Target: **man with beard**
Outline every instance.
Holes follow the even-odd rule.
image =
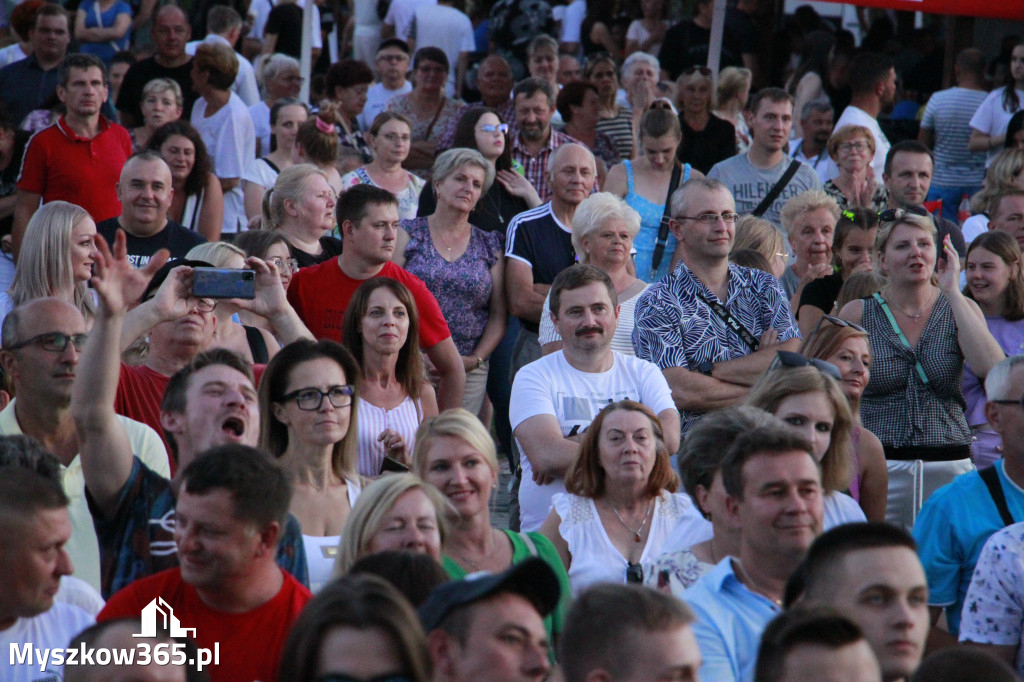
[[[550,291],[551,317],[564,342],[563,348],[523,367],[516,375],[512,391],[510,420],[520,450],[525,456],[521,461],[523,476],[519,492],[522,531],[537,531],[547,516],[553,495],[564,491],[564,475],[575,460],[583,434],[599,411],[610,402],[628,399],[644,404],[657,414],[663,425],[665,445],[671,453],[679,447],[679,417],[665,378],[655,364],[611,350],[611,341],[616,327],[619,310],[616,292],[607,274],[592,265],[573,265],[557,275]]]
[[[522,165],[524,175],[535,188],[542,202],[551,200],[552,186],[548,180],[549,160],[556,149],[563,145],[577,142],[574,138],[552,129],[551,120],[555,110],[556,98],[551,84],[541,78],[529,77],[518,83],[512,91],[517,129],[511,140],[512,159]]]
[[[834,110],[827,97],[806,102],[799,113],[802,130],[804,134],[803,138],[795,139],[790,142],[791,157],[810,166],[817,172],[822,183],[829,179],[827,175],[830,159],[827,148],[828,141],[833,131]]]
[[[871,131],[875,141],[875,154],[871,164],[876,178],[880,178],[884,170],[884,164],[891,145],[877,122],[878,115],[891,109],[895,99],[896,75],[892,58],[880,53],[865,52],[859,55],[852,61],[848,71],[848,79],[852,94],[851,102],[844,110],[835,125],[833,133],[848,125],[862,125]],[[828,178],[835,178],[840,173],[835,163],[831,161]]]

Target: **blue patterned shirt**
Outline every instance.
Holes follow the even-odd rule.
[[[729,329],[707,304],[696,297],[698,292],[710,301],[718,299],[681,261],[674,271],[642,294],[636,305],[633,341],[636,356],[654,363],[662,369],[676,367],[692,370],[705,361],[722,362],[746,356],[751,352],[739,335]],[[770,328],[777,330],[780,343],[799,337],[799,330],[792,318],[789,303],[779,281],[768,273],[730,264],[728,297],[724,307],[757,339]],[[681,410],[681,426],[683,435],[700,419],[702,413]]]

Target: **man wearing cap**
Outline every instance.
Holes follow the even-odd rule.
[[[556,573],[540,558],[530,558],[499,574],[480,573],[439,586],[420,608],[420,617],[428,636],[428,644],[433,664],[435,682],[508,682],[514,680],[544,680],[550,671],[549,652],[550,647],[542,618],[552,611],[559,601],[560,589]]]

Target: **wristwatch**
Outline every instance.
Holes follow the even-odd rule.
[[[712,361],[706,361],[699,363],[696,367],[696,371],[697,371],[706,376],[711,377],[715,363]]]

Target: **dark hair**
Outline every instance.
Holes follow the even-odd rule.
[[[466,148],[478,150],[475,134],[475,128],[482,115],[489,113],[495,115],[501,123],[506,123],[499,113],[493,109],[481,106],[475,106],[466,110],[460,117],[457,123],[452,143],[453,148]],[[496,170],[511,170],[513,165],[511,153],[511,143],[508,132],[505,136],[505,146],[503,152],[495,161]]]
[[[393,47],[399,49],[407,55],[410,55],[410,49],[407,42],[398,38],[390,38],[382,41],[377,49],[378,52],[384,49]]]
[[[815,461],[812,454],[813,448],[810,443],[780,420],[737,435],[723,456],[721,467],[723,484],[728,495],[741,501],[744,497],[744,486],[743,469],[746,463],[756,455],[774,456],[796,451],[805,452],[811,461]]]
[[[365,84],[370,84],[374,82],[373,72],[364,62],[353,59],[344,59],[331,65],[325,76],[325,91],[328,97],[334,98],[336,88],[347,88]]]
[[[1024,129],[1024,111],[1017,111],[1010,119],[1006,128],[1004,147],[1006,149],[1012,149],[1016,147],[1016,143],[1014,138],[1017,133]]]
[[[309,162],[319,166],[334,165],[338,158],[338,137],[334,131],[334,127],[339,120],[341,116],[336,105],[328,101],[322,101],[316,114],[310,117],[300,125],[296,134],[296,141],[301,147]],[[329,126],[331,131],[326,133],[317,126],[317,119]]]
[[[171,376],[165,389],[161,404],[161,411],[173,414],[184,414],[187,408],[187,393],[190,380],[193,374],[207,367],[215,365],[224,365],[240,372],[255,384],[252,366],[238,354],[225,348],[214,348],[197,355],[184,367]],[[177,460],[178,450],[176,442],[173,435],[165,429],[164,434],[166,440],[171,449],[172,456]]]
[[[442,65],[446,71],[450,71],[451,66],[446,53],[438,47],[427,46],[417,49],[413,58],[412,68],[415,70],[419,68],[425,60]]]
[[[230,47],[220,44],[202,42],[197,46],[193,60],[194,68],[208,74],[210,86],[221,91],[230,90],[238,74],[239,62],[237,56]]]
[[[361,374],[359,366],[348,350],[335,341],[326,339],[315,341],[308,339],[301,339],[285,345],[269,362],[261,378],[258,394],[261,417],[260,432],[260,446],[274,457],[282,457],[288,446],[288,428],[274,416],[273,405],[283,401],[292,372],[300,365],[318,359],[327,359],[337,364],[345,374],[346,383],[352,385],[355,391],[349,410],[349,424],[347,434],[333,446],[331,465],[334,474],[341,480],[356,477],[356,445],[358,438],[357,420],[358,386]]]
[[[827,608],[799,608],[784,612],[770,621],[762,634],[755,667],[754,682],[779,682],[785,679],[787,657],[801,645],[810,645],[834,650],[849,646],[865,640],[864,634],[859,626],[846,616]]]
[[[971,242],[968,248],[966,261],[970,261],[970,253],[977,248],[983,248],[999,258],[1008,266],[1012,265],[1015,260],[1017,264],[1017,275],[1010,280],[1006,294],[1007,299],[1003,315],[1005,319],[1012,321],[1024,319],[1024,275],[1021,270],[1024,266],[1024,260],[1019,246],[1015,238],[1009,234],[1000,230],[990,230],[979,235]],[[973,300],[975,298],[969,284],[964,291],[964,295]]]
[[[892,164],[895,157],[898,153],[919,154],[924,154],[928,156],[934,167],[934,157],[931,149],[916,140],[911,139],[909,140],[903,140],[891,146],[886,155],[883,172],[887,175],[891,175]]]
[[[12,468],[19,468],[34,472],[49,481],[62,488],[63,484],[62,464],[58,458],[48,450],[42,443],[32,436],[18,434],[16,435],[0,436],[0,469]]]
[[[95,68],[99,69],[104,83],[108,81],[108,73],[105,63],[96,56],[92,54],[84,53],[73,53],[66,56],[59,69],[58,82],[61,87],[66,88],[70,78],[72,69],[83,69]]]
[[[1004,91],[1002,99],[1002,106],[1005,111],[1011,113],[1017,112],[1021,106],[1017,92],[1017,85],[1012,73],[1012,69],[1007,66],[1004,79]],[[1024,46],[1024,42],[1018,42],[1013,49]]]
[[[345,221],[349,221],[357,225],[367,214],[369,205],[389,205],[398,206],[398,201],[394,194],[385,189],[377,187],[368,183],[364,183],[351,187],[340,195],[337,201],[335,211],[337,223],[340,229]]]
[[[894,67],[894,62],[892,58],[885,54],[873,52],[864,52],[854,57],[848,69],[848,83],[854,95],[872,92],[880,82],[887,78],[889,73]]]
[[[563,270],[556,276],[551,286],[549,294],[550,298],[550,309],[556,318],[560,315],[560,301],[562,292],[568,290],[574,290],[595,282],[603,284],[607,289],[613,308],[618,306],[618,297],[610,278],[603,270],[592,265],[577,263]]]
[[[838,563],[849,553],[865,550],[891,548],[906,548],[917,554],[917,545],[912,536],[901,527],[881,522],[856,522],[837,526],[827,531],[814,540],[800,568],[789,581],[797,580],[801,585],[791,590],[787,584],[787,604],[792,603],[802,596],[821,601],[825,594],[836,587]]]
[[[270,122],[271,126],[276,125],[279,113],[284,108],[290,106],[301,106],[308,115],[309,111],[309,108],[307,104],[296,98],[286,97],[276,101],[270,109]]]
[[[59,460],[35,440],[24,437],[18,440],[4,437],[0,457],[0,517],[10,526],[10,520],[35,513],[39,511],[66,508],[70,501],[63,488],[61,480]]]
[[[971,47],[961,50],[957,55],[955,59],[955,65],[963,73],[974,75],[980,81],[984,76],[986,60],[984,54],[980,49]]]
[[[852,230],[857,229],[864,231],[869,231],[878,227],[878,212],[865,208],[850,208],[842,211],[835,227],[832,246],[834,263],[839,267],[839,252]]]
[[[36,18],[40,8],[46,4],[45,0],[25,0],[14,7],[10,14],[9,19],[10,25],[20,40],[25,41],[29,40],[29,33],[34,29]]]
[[[16,130],[15,126],[16,124],[13,120],[12,116],[6,104],[0,101],[0,130],[7,130],[11,131]]]
[[[93,624],[80,632],[73,638],[68,646],[68,650],[88,649],[93,650],[101,647],[96,646],[108,632],[119,627],[126,627],[132,634],[141,632],[142,624],[138,617],[121,617]],[[198,650],[196,642],[188,636],[173,638],[162,628],[158,627],[156,640],[176,643],[182,646],[174,651],[183,651],[187,663],[185,682],[207,682],[209,678],[206,672],[197,670],[195,663],[198,657]],[[101,671],[106,667],[99,664],[80,661],[79,665],[66,666],[65,671],[65,682],[82,682],[86,680],[104,679],[105,675]]]
[[[263,230],[251,230],[239,233],[234,238],[233,243],[244,251],[248,257],[257,257],[263,259],[271,247],[279,242],[287,245],[287,241],[283,235],[274,230]]]
[[[799,81],[808,73],[816,73],[824,83],[828,83],[829,67],[829,55],[835,43],[835,36],[831,32],[822,30],[815,30],[803,37],[803,47],[798,65],[790,79],[787,91],[795,97]]]
[[[328,635],[337,628],[353,628],[359,630],[380,630],[385,633],[390,647],[395,650],[403,664],[403,670],[394,672],[406,675],[414,682],[430,682],[430,663],[426,639],[415,610],[396,588],[383,579],[373,575],[359,575],[347,575],[330,582],[306,604],[291,628],[281,654],[281,665],[278,679],[282,682],[305,682],[315,679],[320,652]]]
[[[792,106],[794,103],[794,99],[792,95],[782,88],[772,87],[768,87],[757,91],[751,95],[748,101],[747,109],[755,115],[758,114],[760,103],[765,100],[775,103],[784,102],[789,102]]]
[[[695,621],[693,613],[685,602],[668,594],[639,585],[613,584],[605,583],[587,588],[575,599],[567,613],[558,646],[558,659],[562,666],[566,682],[583,682],[592,670],[603,669],[610,679],[627,679],[634,671],[634,666],[639,662],[636,656],[623,654],[627,651],[635,651],[635,645],[648,635],[678,629]]]
[[[682,131],[678,116],[668,109],[662,108],[655,108],[646,110],[640,121],[638,135],[640,139],[657,138],[669,134],[674,134],[682,140]]]
[[[773,274],[769,261],[763,254],[756,250],[751,248],[740,248],[729,253],[729,261],[742,267],[757,269],[769,274]]]
[[[205,144],[198,132],[188,121],[179,119],[165,124],[154,131],[147,145],[147,149],[159,151],[169,138],[175,136],[183,136],[193,143],[195,150],[193,169],[186,179],[184,188],[187,195],[198,195],[203,191],[213,170],[212,163]]]
[[[599,92],[596,86],[588,81],[576,81],[563,85],[556,98],[556,107],[564,122],[569,123],[572,119],[572,112],[570,108],[582,106],[585,99],[586,93],[591,91],[599,95]]]
[[[419,318],[416,303],[409,289],[399,281],[387,277],[379,276],[367,280],[360,285],[353,294],[346,309],[343,321],[342,338],[345,345],[352,353],[358,363],[362,363],[364,356],[364,342],[361,332],[362,321],[368,310],[370,297],[375,290],[382,288],[389,289],[405,307],[408,315],[408,332],[406,342],[399,351],[395,373],[395,378],[410,398],[417,404],[425,379],[423,364],[419,346]]]
[[[64,17],[68,24],[69,34],[72,28],[72,18],[67,11],[63,7],[52,2],[44,2],[35,12],[32,28],[33,32],[38,27],[39,19],[44,16],[55,17]]]
[[[262,450],[246,445],[232,443],[211,448],[199,454],[180,474],[180,479],[174,483],[176,497],[180,500],[181,494],[202,495],[214,490],[226,490],[231,493],[234,504],[233,518],[253,524],[262,529],[275,522],[280,525],[281,531],[278,535],[278,542],[283,536],[283,530],[288,517],[292,491],[292,487],[288,476],[275,460]]]
[[[135,64],[137,60],[136,56],[131,51],[123,50],[115,53],[112,57],[110,63],[111,67],[116,64],[121,63],[129,65],[129,66]]]
[[[384,579],[398,590],[414,607],[418,607],[424,603],[434,588],[452,579],[438,562],[427,554],[416,552],[391,550],[366,555],[356,561],[346,575],[374,575]]]
[[[543,92],[548,100],[550,106],[554,106],[556,101],[554,90],[549,82],[543,79],[535,77],[528,77],[518,82],[513,89],[513,103],[517,99],[519,95],[523,95],[527,99],[532,98],[538,92]]]
[[[924,659],[911,678],[911,682],[1019,682],[1019,678],[1012,666],[988,652],[978,648],[966,646],[960,646],[940,650]]]

